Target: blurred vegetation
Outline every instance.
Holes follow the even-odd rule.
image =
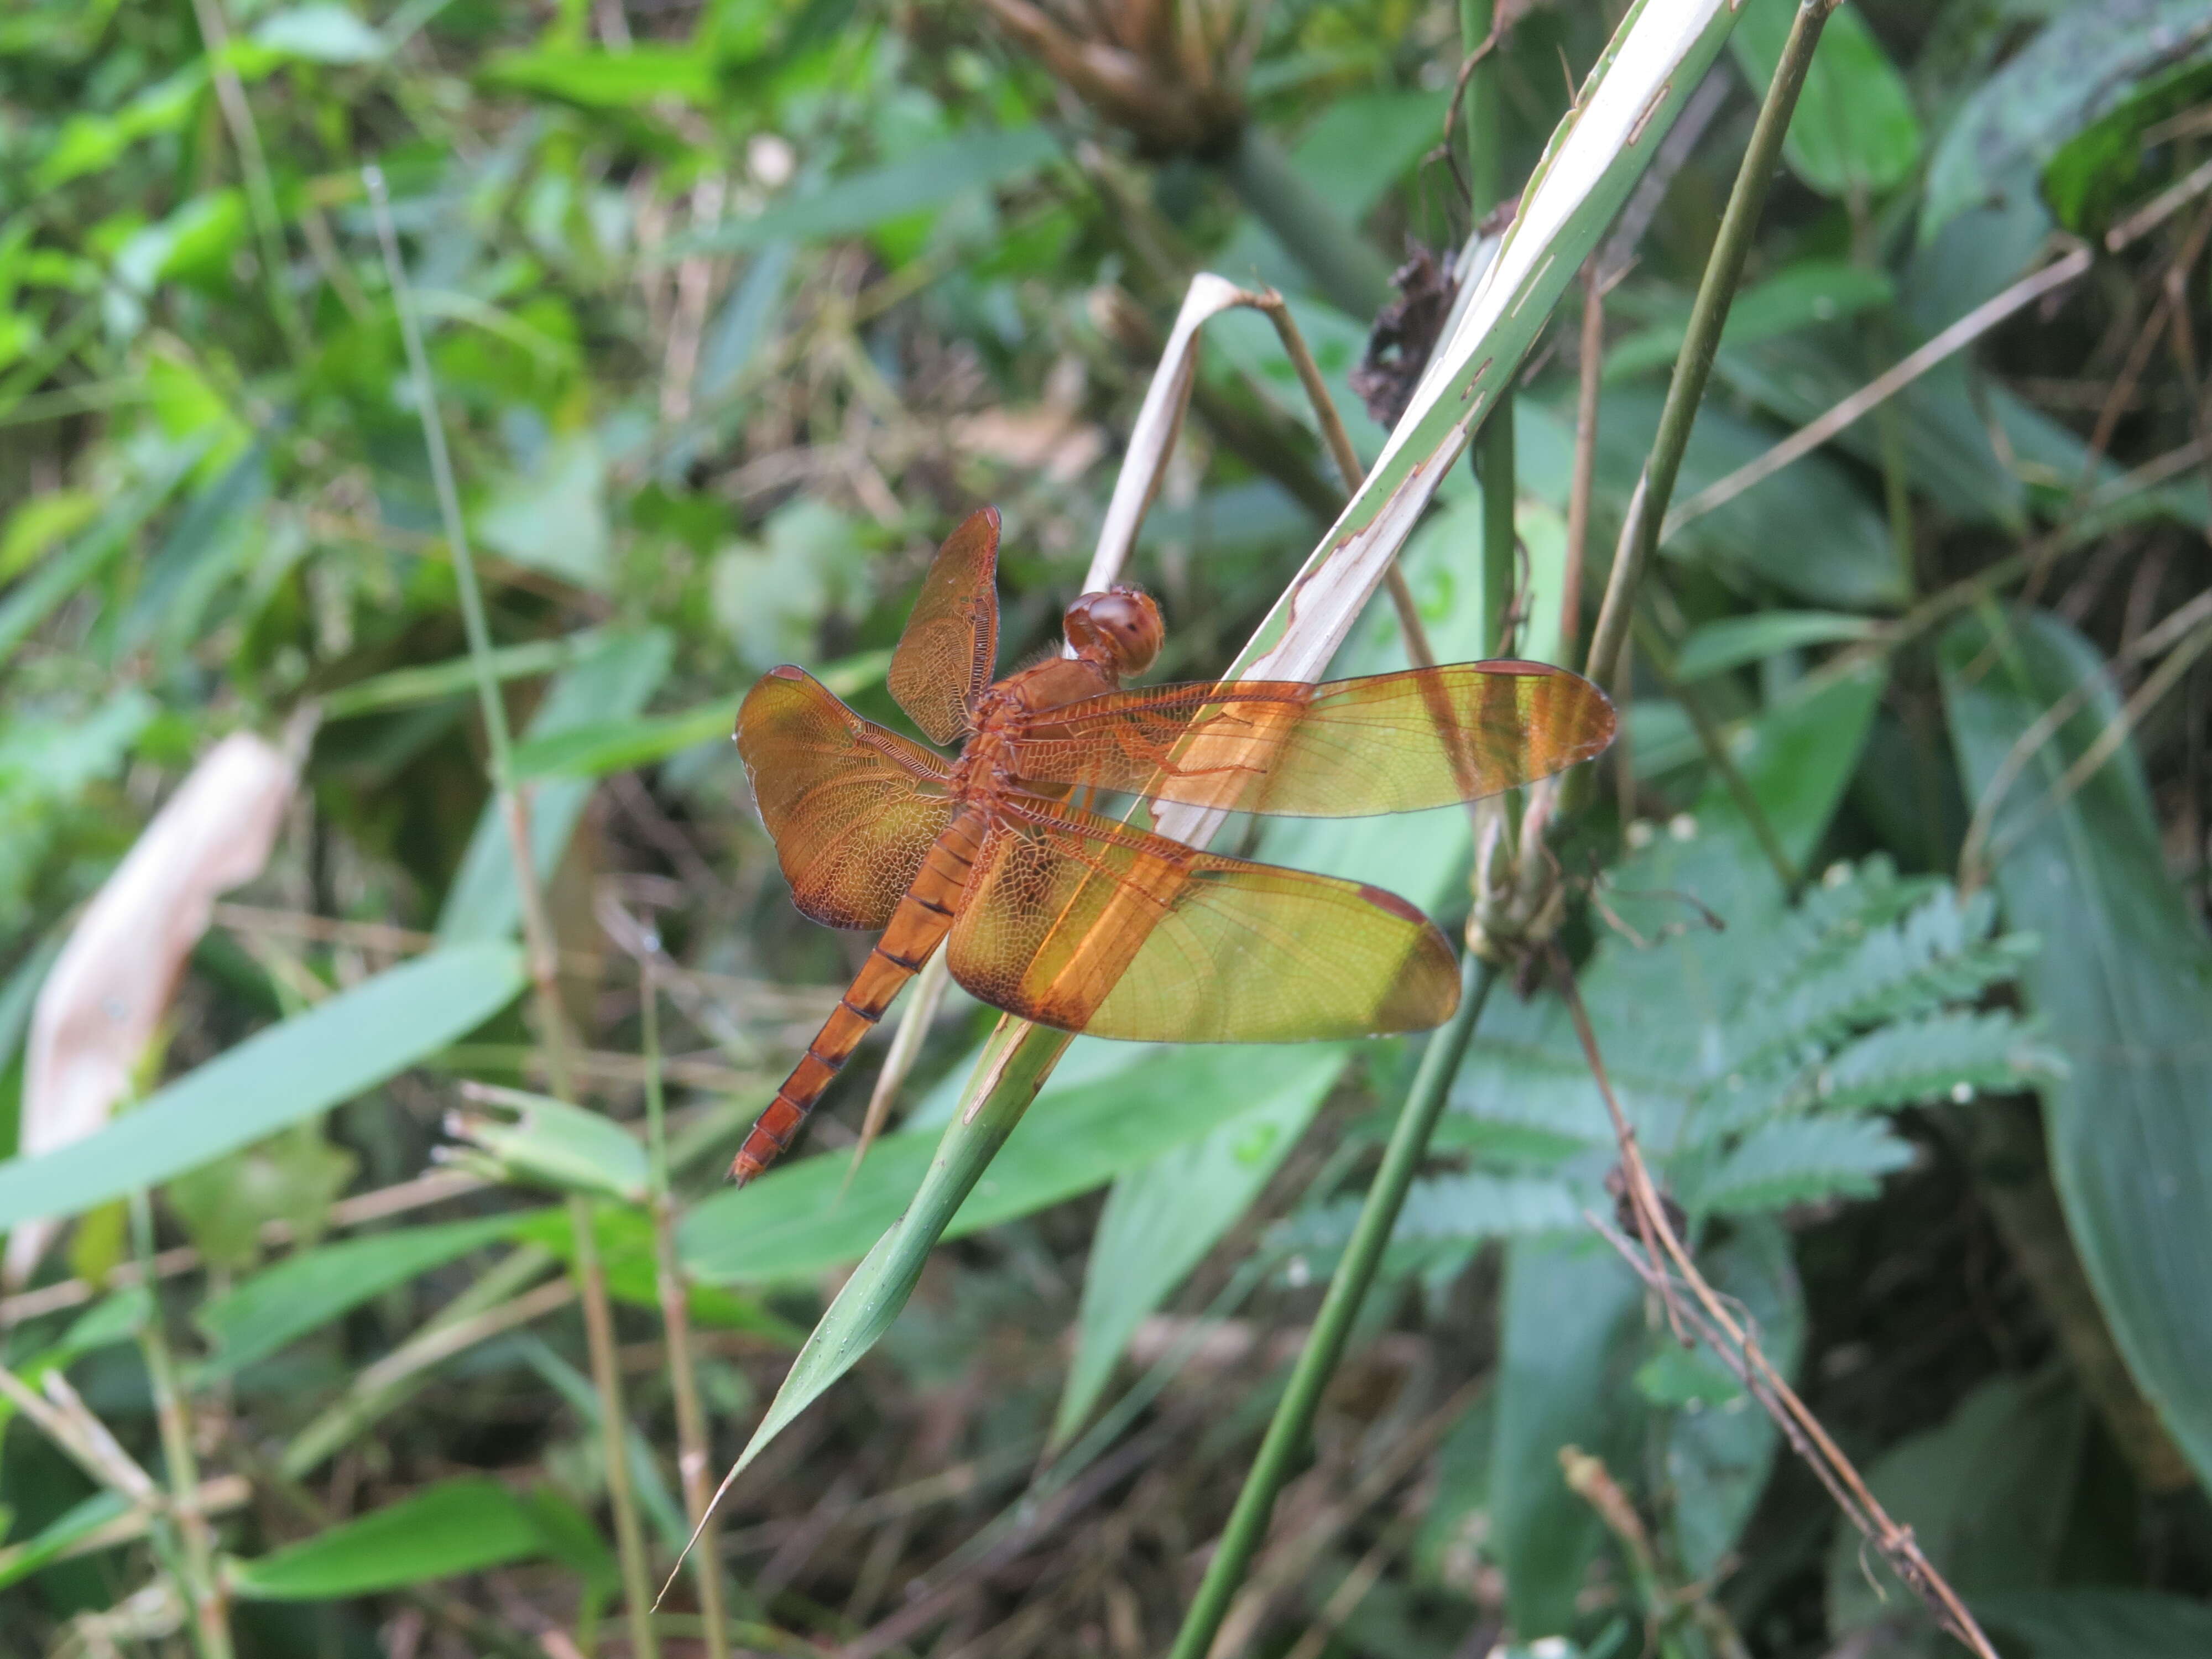
[[[44,1037],[33,1011],[71,929],[177,786],[222,738],[258,732],[299,767],[264,868],[192,927],[131,1101],[72,1161],[0,1160],[0,1227],[72,1218],[0,1309],[0,1653],[416,1655],[637,1651],[625,1521],[656,1587],[845,1273],[898,1217],[997,1018],[955,988],[927,1029],[898,1121],[849,1175],[867,1049],[787,1166],[740,1194],[719,1184],[738,1139],[835,1001],[866,948],[790,904],[727,732],[744,690],[780,662],[805,664],[865,714],[932,550],[986,501],[1006,519],[1004,665],[1048,647],[1097,536],[1116,462],[1185,286],[1209,269],[1285,298],[1371,461],[1386,429],[1352,392],[1391,270],[1416,249],[1456,249],[1533,167],[1620,21],[1617,5],[1504,1],[1472,176],[1443,131],[1465,42],[1444,0],[18,0],[0,15],[0,1150],[14,1148]],[[1826,23],[1713,369],[1617,688],[1625,736],[1557,850],[1571,898],[1563,939],[1621,1098],[1706,1272],[2011,1659],[2212,1653],[2212,32],[2203,0],[1864,0]],[[720,1644],[680,1577],[656,1621],[663,1652],[1133,1656],[1164,1650],[1236,1495],[1421,1045],[1187,1050],[1079,1041],[936,1251],[882,1344],[732,1485],[722,1507]],[[1297,1659],[1943,1650],[1924,1613],[1711,1352],[1674,1341],[1658,1304],[1592,1230],[1611,1216],[1612,1130],[1557,986],[1533,971],[1492,998],[1322,1411],[1314,1448],[1228,1623],[1236,1651]],[[1589,276],[1602,298],[1584,603],[1565,623],[1584,285],[1529,354],[1511,427],[1522,654],[1577,664],[1791,0],[1743,0],[1726,52],[1659,142]],[[1133,572],[1170,623],[1158,676],[1220,673],[1334,517],[1341,495],[1297,378],[1262,318],[1212,323]],[[465,613],[366,170],[377,168],[421,319],[556,954],[535,1006]],[[1238,841],[1257,857],[1376,881],[1457,930],[1469,909],[1465,815],[1270,824]],[[1480,488],[1462,466],[1401,560],[1445,659],[1486,655]],[[1730,479],[1912,353],[1937,360],[1771,476]],[[1406,660],[1386,606],[1362,620],[1336,672]]]

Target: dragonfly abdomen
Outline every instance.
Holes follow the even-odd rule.
[[[947,934],[966,889],[982,832],[981,817],[971,810],[957,813],[938,838],[870,955],[799,1061],[749,1133],[732,1164],[732,1179],[740,1186],[757,1177],[787,1148],[819,1099],[908,979],[921,968]]]

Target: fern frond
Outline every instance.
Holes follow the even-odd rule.
[[[2006,1012],[1985,1013],[1949,1012],[1882,1026],[1844,1047],[1820,1072],[1815,1091],[1823,1110],[1890,1109],[1945,1097],[1962,1103],[1978,1091],[2013,1091],[2064,1074],[2065,1060],[2057,1051],[2034,1041],[2033,1028]]]
[[[1990,985],[2010,976],[2034,948],[2034,941],[2014,935],[1991,939],[1996,921],[1994,898],[1985,890],[1962,902],[1947,888],[1926,900],[1897,924],[1869,932],[1821,969],[1771,1000],[1755,1000],[1739,1038],[1739,1068],[1777,1054],[1814,1044],[1832,1044],[1857,1028],[1932,1012],[1944,1005],[1972,999]]]
[[[1835,1195],[1867,1196],[1875,1192],[1880,1177],[1913,1161],[1913,1150],[1881,1118],[1862,1116],[1787,1118],[1755,1129],[1680,1198],[1691,1208],[1710,1213],[1748,1213]]]

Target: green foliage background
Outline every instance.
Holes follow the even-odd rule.
[[[155,1408],[177,1363],[239,1651],[590,1651],[626,1640],[586,1331],[564,1276],[593,1257],[617,1301],[623,1447],[657,1569],[687,1534],[641,1126],[648,1070],[669,1088],[676,1256],[718,1469],[757,1425],[831,1296],[921,1188],[993,1016],[955,989],[926,1036],[909,1106],[854,1174],[849,1150],[879,1049],[833,1097],[804,1155],[743,1192],[718,1184],[857,958],[791,910],[726,738],[743,690],[797,660],[872,718],[898,719],[883,686],[929,550],[985,500],[1005,519],[1007,665],[1053,639],[1170,319],[1200,270],[1281,289],[1370,460],[1382,428],[1349,378],[1408,246],[1457,246],[1472,216],[1436,151],[1462,51],[1458,9],[1421,0],[1166,7],[1188,28],[1176,52],[1144,36],[1145,9],[852,0],[21,0],[0,17],[0,1152],[15,1146],[33,1008],[81,908],[218,738],[309,732],[298,796],[267,872],[229,896],[192,952],[137,1099],[105,1129],[44,1158],[0,1158],[0,1225],[74,1224],[30,1285],[0,1304],[0,1362],[33,1394],[61,1378],[139,1462],[178,1474]],[[1668,528],[1620,689],[1625,736],[1557,850],[1575,901],[1565,935],[1609,1071],[1709,1274],[1989,1626],[2008,1658],[2212,1651],[2212,37],[2201,0],[1958,0],[1846,6],[1829,20],[1674,499],[1677,510],[2066,248],[2091,266],[1772,477]],[[1079,1039],[963,1204],[880,1346],[731,1490],[721,1559],[738,1651],[1128,1655],[1159,1650],[1198,1578],[1287,1362],[1343,1248],[1418,1043],[1148,1049]],[[1863,1567],[1857,1538],[1714,1357],[1674,1340],[1593,1224],[1611,1217],[1614,1140],[1564,1004],[1534,975],[1492,1000],[1242,1618],[1243,1651],[1297,1657],[1515,1651],[1705,1658],[1937,1650],[1911,1593]],[[1516,387],[1518,654],[1576,664],[1790,0],[1753,0],[1599,254],[1607,292],[1583,614],[1562,619],[1577,438],[1579,285],[1550,319]],[[1165,607],[1167,678],[1218,672],[1297,569],[1340,500],[1296,376],[1263,319],[1234,313],[1208,330],[1194,407],[1133,571]],[[0,1653],[191,1650],[179,1537],[0,1399]],[[490,619],[585,1105],[563,1108],[527,985],[514,858],[488,781],[451,555],[362,170],[380,168],[411,282]],[[1280,822],[1227,832],[1253,856],[1375,882],[1462,920],[1467,819]],[[1619,18],[1610,7],[1530,4],[1502,37],[1490,162],[1510,194],[1534,166]],[[1483,655],[1482,491],[1470,468],[1445,481],[1401,561],[1439,654]],[[1119,101],[1018,43],[1028,15],[1137,58],[1146,96]],[[1339,653],[1339,673],[1387,670],[1406,647],[1384,606]],[[151,1289],[111,1278],[153,1193]],[[1563,1449],[1595,1455],[1626,1503],[1609,1510],[1563,1474]],[[651,918],[660,1030],[648,1054],[636,919]],[[681,1583],[661,1623],[670,1650],[700,1640]]]

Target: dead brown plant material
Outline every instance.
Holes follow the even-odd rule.
[[[299,757],[313,726],[312,715],[299,722],[283,749],[248,732],[234,732],[213,746],[141,833],[129,854],[85,909],[39,993],[31,1023],[23,1077],[20,1156],[49,1153],[100,1128],[116,1105],[134,1093],[188,957],[210,924],[216,896],[257,876],[266,862],[292,798]],[[58,1220],[22,1223],[10,1234],[0,1279],[11,1288],[23,1284],[61,1227]]]

